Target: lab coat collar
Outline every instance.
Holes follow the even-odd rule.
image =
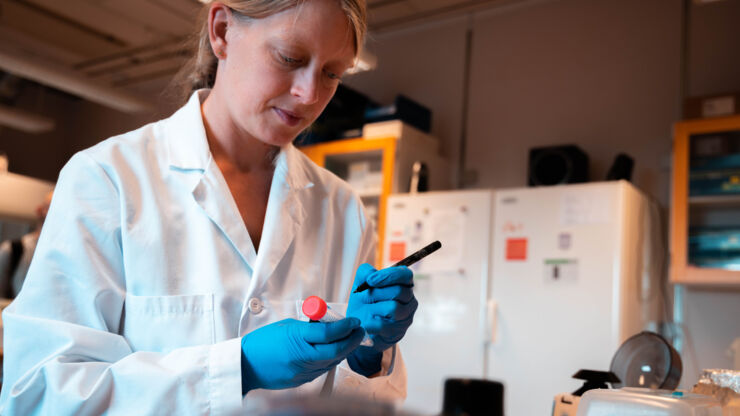
[[[169,118],[164,125],[168,164],[171,168],[182,170],[205,170],[211,159],[211,154],[209,149],[204,125],[201,112],[201,104],[209,94],[210,89],[202,89],[193,93],[187,103]]]
[[[207,141],[201,110],[201,103],[207,96],[210,90],[199,90],[194,93],[186,104],[170,118],[165,125],[169,167],[174,171],[196,180],[191,183],[193,196],[204,211],[221,230],[251,270],[253,275],[250,292],[259,291],[290,247],[307,214],[304,205],[304,198],[310,198],[310,194],[302,191],[313,187],[306,160],[292,144],[283,145],[275,160],[275,166],[260,247],[259,257],[232,197],[224,200],[221,192],[228,191],[228,186],[213,160]],[[200,173],[194,177],[186,172],[193,170]]]
[[[312,187],[313,183],[308,175],[306,167],[299,150],[292,144],[288,144],[282,148],[276,159],[275,171],[273,181],[280,178],[289,189],[294,190],[300,190]]]
[[[166,132],[165,136],[168,162],[169,166],[177,170],[206,170],[212,158],[208,144],[200,106],[210,93],[210,89],[202,89],[193,93],[186,104],[182,107],[167,120],[165,126]],[[275,161],[276,166],[274,178],[281,178],[288,187],[294,190],[305,189],[313,186],[299,152],[291,143],[282,148]]]

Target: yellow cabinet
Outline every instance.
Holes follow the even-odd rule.
[[[740,286],[740,116],[684,121],[674,124],[674,150],[670,226],[671,236],[670,241],[671,279],[673,283],[702,286]]]
[[[363,138],[340,140],[301,147],[302,151],[318,165],[326,168],[350,183],[361,198],[374,223],[378,238],[378,246],[376,252],[376,266],[380,267],[381,262],[385,222],[387,197],[392,193],[407,192],[414,162],[420,161],[427,165],[429,173],[429,190],[449,189],[451,181],[448,163],[438,153],[439,142],[434,137],[415,135],[402,136],[396,137],[387,137],[367,139]]]

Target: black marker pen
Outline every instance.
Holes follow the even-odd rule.
[[[402,266],[409,266],[413,264],[427,256],[442,247],[440,241],[435,241],[417,251],[407,257],[392,265],[391,267]],[[370,287],[365,281],[356,289],[354,293],[361,292],[370,288]]]

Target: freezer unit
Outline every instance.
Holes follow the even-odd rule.
[[[408,371],[408,397],[403,409],[423,414],[440,413],[444,379],[455,377],[490,378],[504,383],[506,416],[550,415],[554,395],[575,390],[582,384],[570,377],[579,369],[607,370],[612,356],[621,342],[659,317],[660,295],[659,280],[663,249],[658,236],[657,207],[626,181],[515,189],[435,192],[415,195],[394,195],[389,198],[383,263],[387,266],[434,240],[440,240],[443,248],[415,265],[415,293],[420,305],[414,321],[401,344]]]
[[[423,193],[415,196],[393,195],[388,200],[385,244],[383,264],[388,266],[435,240],[442,241],[442,248],[411,267],[415,271],[414,291],[419,303],[413,324],[400,344],[408,372],[408,396],[403,408],[419,414],[439,414],[442,408],[443,384],[445,379],[451,377],[483,378],[485,369],[485,307],[489,269],[491,210],[493,193],[489,191],[451,191]]]
[[[608,370],[613,355],[622,342],[656,319],[659,313],[659,280],[662,249],[656,228],[657,207],[629,183],[622,181],[563,186],[501,190],[496,192],[494,207],[491,298],[496,305],[494,324],[496,328],[489,350],[487,377],[505,382],[505,413],[510,416],[551,415],[553,395],[563,392],[572,392],[583,383],[570,377],[579,369]]]

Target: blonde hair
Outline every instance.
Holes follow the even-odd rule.
[[[211,0],[205,2],[198,19],[199,28],[190,42],[189,46],[192,51],[192,56],[183,68],[176,75],[173,83],[180,92],[180,100],[185,101],[196,90],[203,88],[212,88],[215,80],[218,61],[210,45],[208,25],[208,16]],[[235,15],[246,20],[265,18],[291,8],[299,6],[309,0],[218,0],[237,13]],[[356,55],[361,50],[367,29],[367,20],[366,0],[336,0],[347,18],[354,36]]]

